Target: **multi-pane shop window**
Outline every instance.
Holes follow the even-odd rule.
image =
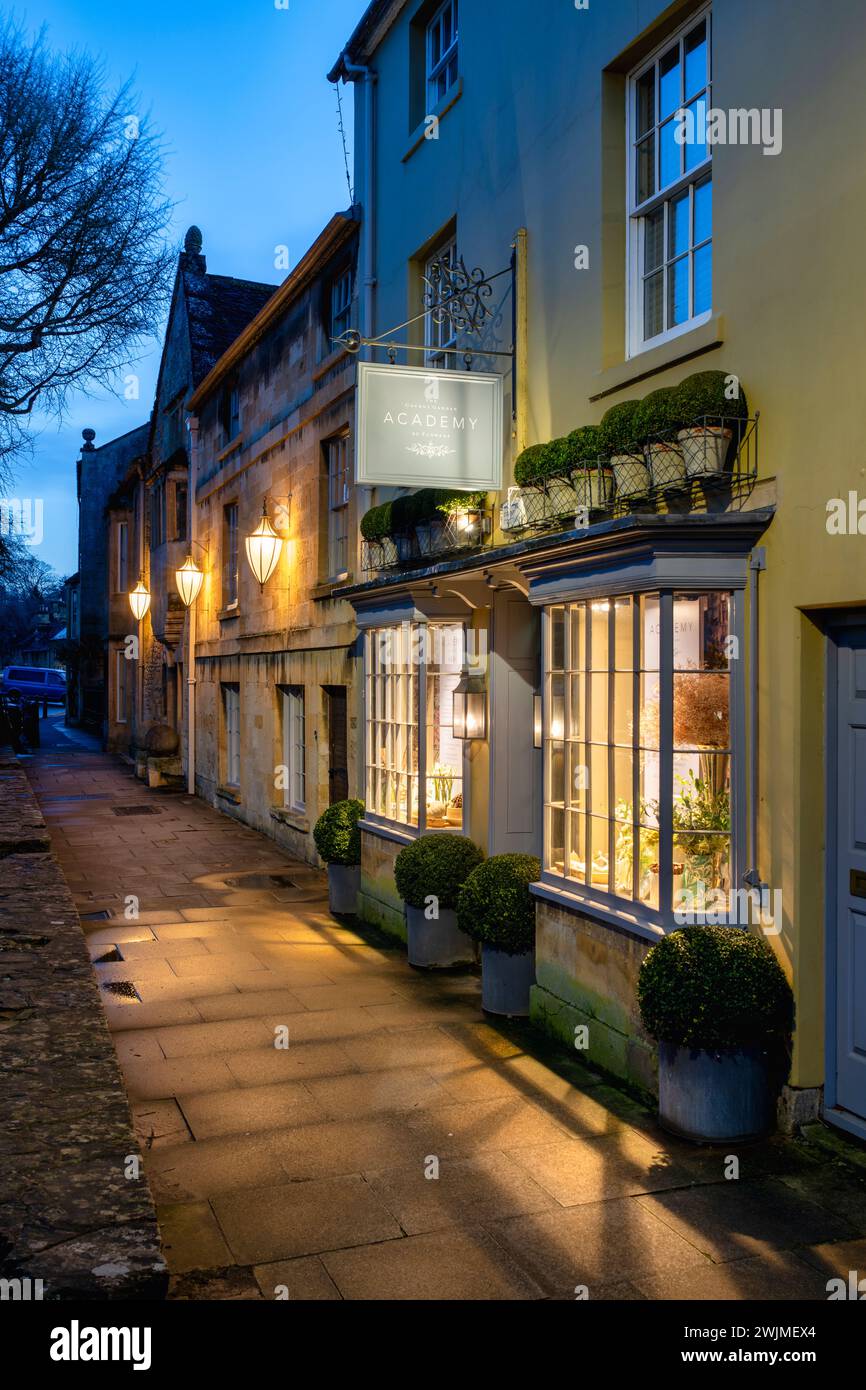
[[[712,307],[712,207],[711,148],[706,141],[706,122],[711,100],[711,13],[705,10],[643,64],[629,80],[629,177],[630,351],[636,352],[707,318]]]
[[[239,685],[226,683],[223,687],[223,699],[225,750],[224,760],[225,774],[225,785],[234,788],[240,787],[240,694]]]
[[[453,695],[465,661],[465,636],[462,623],[415,624],[406,623],[372,630],[365,637],[367,810],[384,818],[407,826],[431,829],[461,828],[463,824],[463,743],[453,736]]]
[[[344,576],[348,571],[349,451],[349,435],[343,435],[325,444],[328,490],[328,578],[335,579]]]
[[[427,76],[428,108],[432,111],[458,81],[458,0],[447,0],[436,13],[427,28]]]
[[[286,771],[284,782],[284,804],[288,809],[303,812],[306,807],[305,752],[306,727],[305,722],[305,700],[303,687],[287,687],[282,693],[282,707],[283,760]]]
[[[237,503],[230,503],[223,508],[223,608],[236,607],[238,600],[238,532],[239,520]]]
[[[665,592],[585,600],[552,607],[547,611],[545,717],[545,868],[549,873],[583,886],[590,896],[639,904],[659,921],[668,922],[674,909],[701,902],[701,894],[730,889],[732,872],[731,623],[731,594],[717,592],[694,594]]]

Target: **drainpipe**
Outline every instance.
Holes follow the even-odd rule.
[[[341,58],[344,83],[362,81],[364,85],[364,185],[362,198],[363,218],[362,226],[363,248],[363,303],[361,333],[363,337],[372,338],[375,334],[376,245],[375,190],[375,121],[374,100],[377,75],[369,66],[354,64],[349,60],[348,51],[344,51]],[[363,488],[356,497],[356,514],[359,518],[372,504],[372,488]]]
[[[750,750],[749,773],[749,867],[742,879],[749,886],[762,892],[768,886],[763,883],[758,867],[758,806],[759,784],[758,709],[759,671],[759,607],[758,574],[766,568],[766,547],[757,547],[752,551],[749,561],[750,683],[749,710],[749,746]]]
[[[195,663],[196,628],[196,600],[187,609],[187,630],[188,640],[186,673],[188,690],[187,745],[187,789],[189,795],[195,796],[195,759],[196,747],[195,724],[195,692],[196,686]],[[198,433],[199,423],[197,417],[189,415],[186,422],[190,440],[189,461],[188,511],[188,532],[191,554],[195,540],[194,523],[196,515],[196,503],[195,498],[197,471]]]

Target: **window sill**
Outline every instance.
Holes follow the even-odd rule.
[[[225,800],[235,805],[241,805],[241,797],[240,790],[227,786],[217,788],[216,794],[218,798]]]
[[[226,443],[222,449],[217,452],[217,459],[220,464],[231,454],[242,446],[244,437],[243,432],[239,432],[230,440]]]
[[[233,606],[219,610],[217,614],[218,621],[223,622],[235,619],[240,616],[240,611],[236,604]]]
[[[715,315],[706,322],[656,347],[649,349],[601,371],[595,377],[596,390],[589,398],[592,403],[598,401],[698,356],[722,346],[725,338],[723,315]]]
[[[406,163],[421,145],[428,142],[427,132],[428,128],[428,122],[431,116],[435,117],[438,123],[451,108],[455,105],[462,95],[463,91],[463,79],[461,74],[454,86],[441,100],[434,108],[432,112],[428,113],[411,134],[408,147],[402,157],[402,162]]]
[[[349,573],[337,579],[324,581],[314,586],[311,590],[311,596],[314,601],[330,599],[336,590],[352,582],[354,577]]]
[[[305,833],[309,833],[310,825],[305,813],[295,811],[287,807],[272,807],[269,814],[273,820],[288,827]]]
[[[340,346],[332,351],[318,363],[312,373],[313,382],[317,383],[330,372],[345,358],[349,358],[353,356],[346,347]]]
[[[531,884],[530,892],[535,897],[571,912],[610,927],[626,935],[630,935],[654,944],[665,934],[662,927],[605,907],[593,900],[582,896],[577,885],[570,891],[547,881]]]
[[[381,823],[362,818],[358,823],[360,829],[384,839],[403,845],[411,843],[418,838],[420,833],[417,827],[400,827],[395,823]]]

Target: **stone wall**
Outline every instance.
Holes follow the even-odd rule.
[[[361,834],[361,883],[358,898],[358,915],[362,920],[378,927],[404,942],[407,938],[404,914],[404,905],[394,883],[394,862],[403,844],[364,829]]]
[[[168,1281],[153,1204],[132,1130],[128,1102],[74,902],[50,846],[42,817],[23,771],[12,754],[0,750],[0,1134],[0,1278],[42,1280],[44,1299],[150,1299],[163,1297]],[[126,1176],[138,1166],[140,1177]]]
[[[646,1092],[657,1093],[655,1048],[642,1026],[637,1005],[637,978],[650,944],[636,937],[540,899],[536,911],[536,984],[532,989],[531,1016],[536,1025],[574,1049],[576,1026],[588,1026],[588,1060]]]

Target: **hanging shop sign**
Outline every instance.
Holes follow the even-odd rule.
[[[493,491],[502,488],[503,383],[501,375],[359,362],[358,367],[358,416],[356,430],[356,480],[359,485],[406,487],[438,487],[472,491]]]

